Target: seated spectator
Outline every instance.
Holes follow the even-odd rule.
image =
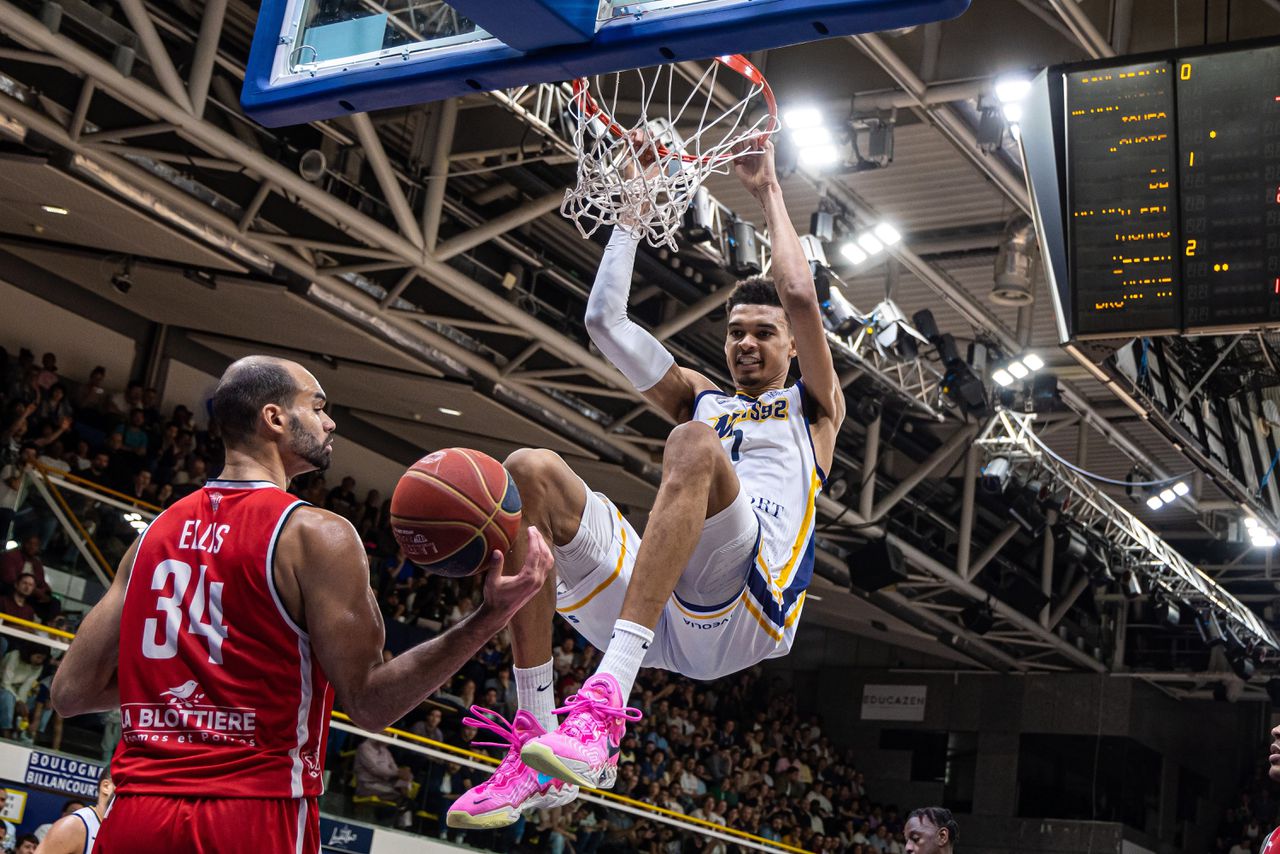
[[[66,390],[64,384],[56,383],[46,391],[42,400],[33,414],[33,418],[42,424],[54,424],[71,423],[74,415],[74,409],[66,397]]]
[[[28,702],[33,699],[47,658],[46,650],[34,644],[24,643],[6,654],[0,667],[0,736],[12,739],[18,734],[18,722],[29,717]],[[30,739],[29,732],[24,732],[26,739]]]
[[[76,409],[76,415],[78,419],[92,421],[95,414],[100,415],[108,411],[109,397],[103,385],[105,381],[106,369],[101,366],[97,366],[91,371],[88,381],[82,384],[78,390],[74,404]]]
[[[143,387],[141,383],[134,381],[130,381],[123,392],[119,392],[111,396],[110,407],[112,412],[127,419],[134,410],[141,410],[143,403]]]
[[[177,493],[184,495],[203,487],[207,479],[207,461],[201,456],[193,454],[185,469],[176,473],[173,478],[172,482]]]
[[[357,507],[357,499],[355,493],[356,480],[352,477],[348,476],[343,478],[340,484],[332,489],[326,497],[324,507],[329,510],[350,520],[354,520]]]
[[[427,709],[424,719],[415,722],[409,730],[419,736],[438,742],[444,742],[444,734],[441,728],[442,712],[438,707],[431,707]]]
[[[145,416],[142,409],[134,409],[129,412],[126,421],[116,428],[114,432],[120,435],[122,439],[122,447],[140,457],[144,457],[147,455],[150,438],[145,425]]]
[[[21,575],[26,574],[32,575],[35,580],[35,589],[31,597],[39,612],[41,604],[46,605],[53,600],[52,592],[45,578],[44,567],[40,558],[41,544],[39,535],[32,534],[24,539],[19,548],[0,554],[0,591],[12,591]]]
[[[36,854],[40,841],[34,834],[23,834],[17,837],[16,846],[13,850],[15,854]]]
[[[125,492],[133,500],[155,504],[155,487],[152,482],[151,472],[144,469],[135,474],[129,487]]]
[[[356,796],[374,796],[390,801],[399,803],[407,797],[412,783],[412,777],[407,767],[398,766],[387,745],[379,740],[368,738],[357,748],[355,759]],[[3,708],[0,706],[0,724],[3,723]]]
[[[0,612],[15,617],[32,622],[37,622],[37,615],[34,607],[30,599],[36,588],[36,577],[30,573],[22,573],[18,578],[11,592],[0,596]],[[7,646],[6,639],[0,636],[0,654]]]

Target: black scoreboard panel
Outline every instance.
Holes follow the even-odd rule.
[[[1056,120],[1061,138],[1059,168],[1065,168],[1063,210],[1067,233],[1069,300],[1063,300],[1071,338],[1214,331],[1280,324],[1280,45],[1212,53],[1189,52],[1106,67],[1098,63],[1058,69],[1062,99]]]
[[[1071,279],[1077,332],[1085,335],[1121,333],[1127,330],[1174,331],[1180,327],[1174,176],[1176,165],[1172,63],[1160,61],[1066,74],[1066,125]]]
[[[1185,323],[1190,329],[1280,322],[1280,48],[1266,48],[1179,60],[1177,96],[1180,153],[1181,223]]]

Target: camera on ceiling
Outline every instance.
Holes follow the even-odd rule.
[[[129,293],[133,285],[131,274],[133,266],[133,258],[127,258],[124,263],[120,271],[113,274],[110,278],[110,282],[114,290],[123,295]]]

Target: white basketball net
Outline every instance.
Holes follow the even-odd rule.
[[[624,223],[641,232],[650,246],[676,248],[676,236],[697,189],[711,173],[727,173],[733,159],[755,152],[753,147],[738,144],[765,137],[777,130],[776,105],[763,75],[741,56],[719,57],[698,77],[685,77],[675,64],[588,77],[576,82],[571,110],[576,122],[573,139],[579,156],[576,185],[566,192],[561,214],[574,220],[582,236],[589,237],[601,227]],[[716,87],[721,73],[736,92],[743,77],[749,82],[748,92],[727,110],[715,102],[726,87]],[[643,142],[638,148],[632,141],[633,131],[643,131]]]

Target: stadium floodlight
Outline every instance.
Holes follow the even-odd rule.
[[[1146,505],[1152,510],[1159,510],[1165,503],[1161,497],[1158,494],[1149,496],[1146,500]]]
[[[1034,353],[1027,353],[1022,356],[1021,360],[1024,365],[1033,372],[1041,370],[1045,364],[1042,358]]]
[[[1010,363],[1007,367],[1008,372],[1017,379],[1022,379],[1026,377],[1030,374],[1030,370],[1020,361],[1015,361]]]
[[[1032,83],[1028,77],[1018,75],[1000,77],[995,83],[994,90],[996,97],[1002,104],[1019,103],[1023,101],[1030,92]]]
[[[860,264],[868,259],[868,255],[852,241],[844,243],[840,248],[841,255],[854,264]]]
[[[800,147],[798,158],[801,163],[807,166],[824,166],[833,164],[840,159],[840,153],[836,145],[826,144]]]
[[[821,110],[812,106],[803,106],[787,110],[784,114],[784,121],[789,130],[805,130],[823,125],[823,116]]]
[[[857,243],[866,251],[868,255],[874,255],[884,250],[884,244],[873,234],[869,232],[864,232],[857,237]]]
[[[1160,497],[1164,503],[1169,504],[1176,500],[1176,495],[1173,490],[1169,488],[1165,488],[1159,493]]]
[[[1176,495],[1180,497],[1188,495],[1190,491],[1190,487],[1183,481],[1179,481],[1174,484],[1172,488]]]
[[[1023,115],[1023,105],[1020,103],[1007,103],[1002,106],[1002,113],[1007,123],[1011,126],[1015,126],[1020,122]]]
[[[897,243],[901,240],[901,234],[894,226],[886,222],[881,222],[874,227],[873,232],[876,237],[886,246],[891,246]]]
[[[992,379],[998,384],[1003,387],[1008,387],[1013,384],[1014,378],[1006,369],[998,368],[992,374]]]
[[[1259,523],[1255,518],[1251,517],[1244,517],[1243,523],[1246,529],[1252,530],[1258,527]]]
[[[817,125],[793,131],[791,136],[793,140],[802,150],[813,147],[832,145],[833,139],[831,132],[828,128],[822,125]]]

